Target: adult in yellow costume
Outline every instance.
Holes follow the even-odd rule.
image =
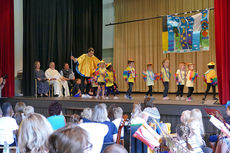
[[[88,95],[90,88],[90,83],[89,79],[94,75],[92,75],[96,68],[97,68],[97,64],[98,64],[100,60],[96,57],[94,55],[94,50],[93,48],[89,48],[87,54],[84,54],[77,58],[76,58],[72,56],[71,55],[71,59],[76,63],[77,63],[76,70],[79,75],[81,75],[81,86],[82,98],[90,98],[90,96]],[[85,89],[85,83],[86,85],[86,92]]]

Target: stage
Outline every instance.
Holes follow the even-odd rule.
[[[30,105],[35,108],[35,112],[40,113],[46,116],[49,114],[47,109],[50,103],[54,101],[58,101],[62,104],[63,108],[63,112],[66,117],[70,116],[70,115],[75,113],[80,114],[83,108],[88,107],[93,108],[97,104],[102,103],[106,103],[107,107],[112,104],[115,104],[123,109],[125,113],[130,114],[134,103],[143,103],[144,98],[144,94],[136,93],[133,94],[134,100],[127,100],[124,98],[124,94],[120,94],[118,100],[108,99],[110,100],[92,99],[86,99],[71,97],[37,97],[39,98],[31,97],[22,97],[4,98],[0,99],[1,103],[8,101],[14,106],[17,102],[21,101],[26,103],[26,105]],[[202,104],[202,100],[203,95],[199,94],[193,94],[193,102],[179,101],[175,101],[175,94],[168,94],[171,100],[165,101],[162,100],[162,94],[154,94],[155,99],[154,102],[155,106],[158,108],[161,115],[161,121],[166,122],[170,122],[172,125],[172,131],[175,132],[175,127],[180,121],[180,116],[182,111],[189,109],[197,108],[202,110],[203,115],[203,119],[206,133],[211,134],[216,132],[216,128],[209,122],[207,114],[204,112],[204,108],[213,108],[221,111],[222,115],[226,118],[225,107],[219,104]],[[211,94],[206,98],[211,100]]]

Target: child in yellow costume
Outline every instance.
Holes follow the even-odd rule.
[[[176,100],[185,100],[185,98],[183,96],[183,92],[185,83],[186,75],[186,67],[184,62],[180,62],[182,63],[179,63],[179,68],[176,73],[175,76],[176,74],[176,80],[178,89],[177,92],[176,96]]]
[[[109,96],[112,90],[114,96],[113,99],[118,99],[118,97],[116,95],[115,86],[114,88],[114,83],[116,80],[116,74],[114,70],[113,71],[113,67],[111,63],[110,63],[106,66],[108,78],[107,80],[108,80],[106,83],[107,91],[107,95],[106,99],[109,99],[108,95]]]
[[[96,57],[94,55],[94,49],[89,47],[88,52],[89,53],[81,55],[79,58],[74,58],[76,57],[71,56],[71,58],[76,64],[77,62],[76,70],[79,75],[81,75],[81,86],[82,98],[90,98],[92,97],[88,95],[90,88],[90,79],[93,75],[93,73],[97,67],[97,63],[98,64],[100,60]],[[85,89],[85,83],[86,85],[86,92]]]
[[[106,78],[108,78],[107,76],[107,72],[104,60],[103,60],[99,62],[99,66],[95,73],[96,77],[97,75],[97,80],[96,78],[98,86],[96,99],[100,98],[99,97],[99,95],[102,87],[102,99],[105,99],[104,94],[105,92]]]
[[[218,100],[216,97],[216,93],[217,77],[215,69],[214,71],[215,64],[214,62],[210,62],[209,64],[208,62],[208,67],[209,69],[204,75],[207,85],[207,88],[205,93],[204,96],[203,100],[205,100],[210,89],[212,86],[213,94],[213,100]]]
[[[136,72],[134,66],[135,66],[134,61],[133,59],[129,59],[128,62],[128,67],[124,70],[123,75],[124,78],[129,87],[126,93],[125,98],[128,99],[132,100],[133,99],[131,95],[132,94],[132,90],[136,76]]]
[[[186,101],[192,101],[192,97],[191,97],[193,93],[194,89],[194,81],[197,79],[198,75],[195,71],[194,73],[194,70],[195,64],[189,63],[188,66],[188,71],[186,77],[187,81],[186,82],[186,87],[188,87],[188,93]]]
[[[164,87],[163,96],[163,100],[169,100],[168,93],[169,87],[169,83],[171,75],[169,71],[169,61],[168,59],[164,59],[162,63],[163,67],[161,70],[161,74]]]

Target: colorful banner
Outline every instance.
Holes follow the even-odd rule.
[[[164,53],[181,53],[199,51],[208,51],[209,49],[209,33],[208,29],[209,25],[208,19],[209,15],[209,11],[207,10],[203,10],[203,11],[199,13],[192,16],[184,17],[168,16],[163,18],[162,21],[163,26],[162,39],[162,46]]]

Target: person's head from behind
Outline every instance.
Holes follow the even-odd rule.
[[[27,115],[34,113],[34,107],[30,106],[26,106],[23,111],[25,116],[29,116]]]
[[[162,63],[163,65],[163,67],[168,68],[169,66],[169,59],[165,58],[167,59],[164,59]]]
[[[78,114],[75,114],[71,115],[70,121],[73,123],[79,124],[80,122],[80,116]]]
[[[2,110],[0,106],[0,119],[2,116]]]
[[[135,63],[133,59],[129,59],[128,61],[128,65],[133,68],[135,65]]]
[[[182,140],[186,142],[186,145],[187,149],[192,151],[193,150],[191,146],[188,142],[189,137],[191,133],[191,131],[189,127],[189,126],[186,125],[182,123],[180,125],[179,123],[176,127],[176,131],[177,137],[179,140]]]
[[[55,63],[54,62],[50,62],[49,67],[50,68],[53,70],[55,69]]]
[[[144,99],[144,108],[150,107],[154,107],[153,99],[149,97],[148,97]]]
[[[191,117],[191,111],[190,110],[186,110],[182,112],[181,117],[180,119],[182,123],[187,124]]]
[[[103,122],[107,120],[108,113],[106,107],[106,105],[104,104],[97,104],[99,105],[95,105],[94,110],[92,116],[92,121],[99,122]]]
[[[76,79],[76,84],[80,85],[81,83],[81,79],[79,78]]]
[[[152,71],[152,63],[148,63],[150,64],[147,64],[147,69],[148,71]]]
[[[92,147],[88,140],[88,133],[83,129],[77,126],[72,126],[74,125],[67,127],[65,127],[54,132],[49,138],[49,152],[52,153],[85,153],[89,151]]]
[[[3,102],[2,109],[2,116],[5,117],[12,117],[14,113],[13,109],[11,104],[7,102],[5,102],[4,104]]]
[[[69,70],[69,65],[66,61],[66,63],[64,63],[64,68],[65,70]]]
[[[94,55],[95,50],[93,48],[89,48],[88,51],[88,56],[91,57]]]
[[[57,115],[61,115],[62,111],[62,106],[59,102],[55,101],[57,102],[53,102],[49,105],[48,110],[49,116]]]
[[[40,65],[41,66],[39,61],[35,61],[35,69],[40,69]]]
[[[17,112],[22,113],[23,113],[23,111],[26,106],[24,102],[17,102],[15,106],[15,113],[19,113]]]
[[[92,118],[92,114],[93,112],[91,108],[84,108],[82,112],[81,113],[81,117],[86,119],[91,120]]]
[[[201,113],[200,109],[192,109],[191,112],[191,114],[190,119],[192,124],[192,121],[196,121],[199,122],[200,127],[199,127],[201,131],[202,136],[204,133],[204,129],[202,117],[202,113]]]
[[[134,118],[140,116],[142,112],[141,109],[141,105],[139,104],[133,104],[132,117]]]
[[[114,118],[117,119],[122,118],[123,114],[123,111],[121,107],[118,107],[114,108]]]
[[[48,147],[48,138],[53,131],[51,126],[47,119],[42,115],[34,113],[35,114],[31,114],[26,117],[21,124],[21,126],[19,132],[19,136],[18,140],[19,148],[21,153],[41,153],[47,151]]]
[[[114,114],[114,108],[119,107],[115,104],[111,104],[108,108],[108,119],[109,117],[110,121],[113,121],[115,119]]]
[[[112,144],[114,145],[109,145],[108,148],[107,146],[103,152],[104,153],[128,153],[128,152],[122,145],[118,144]]]

